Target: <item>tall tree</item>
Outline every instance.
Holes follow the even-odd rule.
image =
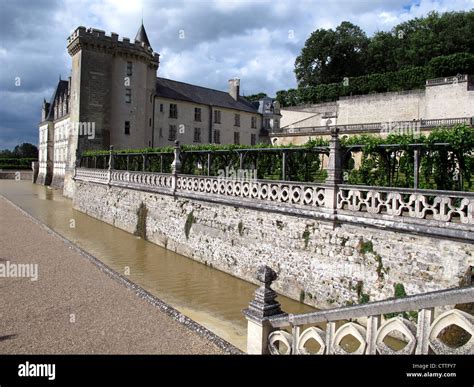
[[[34,145],[30,143],[23,143],[20,145],[18,145],[14,147],[13,153],[16,157],[29,158],[37,158],[38,156],[38,148]]]
[[[306,42],[301,54],[296,58],[295,65],[295,72],[299,86],[313,86],[325,83],[340,82],[346,77],[364,75],[364,59],[369,41],[365,33],[357,26],[349,22],[344,21],[334,30],[319,29],[313,32]]]

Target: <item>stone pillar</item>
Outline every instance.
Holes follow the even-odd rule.
[[[39,171],[39,162],[37,161],[33,162],[32,163],[32,168],[33,172],[32,177],[32,182],[35,183],[37,179]]]
[[[114,168],[114,156],[113,149],[114,149],[113,145],[110,145],[109,154],[108,170],[107,175],[107,184],[110,185],[111,181],[112,171]]]
[[[176,191],[178,174],[181,172],[181,165],[182,167],[180,156],[181,153],[180,144],[178,140],[175,141],[174,155],[174,159],[171,165],[172,173],[173,174],[172,185],[173,195]]]
[[[251,301],[248,308],[243,311],[248,321],[247,340],[247,354],[269,354],[268,343],[268,337],[271,332],[275,330],[271,325],[269,321],[269,316],[287,315],[281,311],[280,303],[276,301],[277,293],[270,288],[271,284],[277,278],[277,274],[268,266],[261,266],[257,271],[257,279],[264,284],[256,290],[254,300]]]
[[[171,166],[172,170],[172,174],[176,175],[177,174],[181,172],[181,164],[180,155],[181,153],[180,144],[178,140],[175,141],[174,154],[174,159]]]
[[[328,176],[326,180],[325,197],[325,207],[333,213],[335,213],[337,208],[337,197],[338,185],[342,183],[342,154],[338,135],[339,129],[336,127],[331,127],[331,139],[329,145],[329,150],[330,152],[327,170]]]
[[[419,166],[420,150],[417,148],[415,148],[414,151],[414,189],[418,189],[419,185]]]

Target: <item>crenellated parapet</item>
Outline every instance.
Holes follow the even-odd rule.
[[[131,42],[129,38],[124,37],[120,40],[118,34],[113,32],[109,35],[106,35],[105,31],[93,28],[87,28],[83,26],[79,26],[67,39],[67,45],[68,53],[72,56],[79,52],[80,50],[85,49],[108,53],[136,59],[142,59],[150,63],[148,64],[156,69],[159,67],[159,54],[153,51],[151,47],[144,42],[137,41]]]

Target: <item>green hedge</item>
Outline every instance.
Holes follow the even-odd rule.
[[[431,60],[426,67],[410,67],[402,69],[398,71],[374,74],[357,77],[348,78],[348,82],[344,82],[318,85],[313,87],[308,87],[278,91],[276,98],[282,106],[293,106],[303,104],[309,104],[334,101],[343,96],[410,90],[424,88],[427,79],[452,75],[460,73],[467,74],[474,74],[474,54],[470,53],[460,53],[452,55],[436,57]]]
[[[7,157],[9,158],[4,157],[6,158],[0,158],[0,169],[31,169],[31,164],[33,161],[37,161],[37,159],[35,158],[17,158]]]

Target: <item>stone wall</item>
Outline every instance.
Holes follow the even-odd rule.
[[[23,180],[32,180],[33,178],[33,171],[29,170],[17,170],[19,171],[13,170],[3,170],[5,171],[0,171],[0,179],[4,179]]]
[[[295,107],[282,108],[281,128],[292,125],[298,127],[324,126],[324,123],[317,124],[317,120],[307,122],[303,121],[312,115],[316,115],[334,111],[336,116],[331,118],[333,124],[344,125],[367,123],[420,120],[452,118],[461,117],[472,117],[474,113],[474,90],[466,80],[453,83],[445,83],[428,86],[421,90],[411,90],[398,92],[380,93],[343,97],[332,103],[334,107],[326,103]]]
[[[74,208],[126,231],[140,235],[145,219],[139,219],[139,214],[146,214],[146,238],[154,243],[245,280],[255,282],[255,269],[265,263],[279,272],[279,279],[273,286],[280,293],[318,307],[326,307],[356,303],[362,294],[369,295],[371,300],[384,299],[393,296],[394,283],[403,283],[408,294],[412,294],[459,286],[474,263],[472,244],[435,237],[413,235],[343,223],[334,228],[333,223],[312,218],[232,206],[168,195],[76,181]],[[142,202],[146,207],[146,211],[139,209]]]

